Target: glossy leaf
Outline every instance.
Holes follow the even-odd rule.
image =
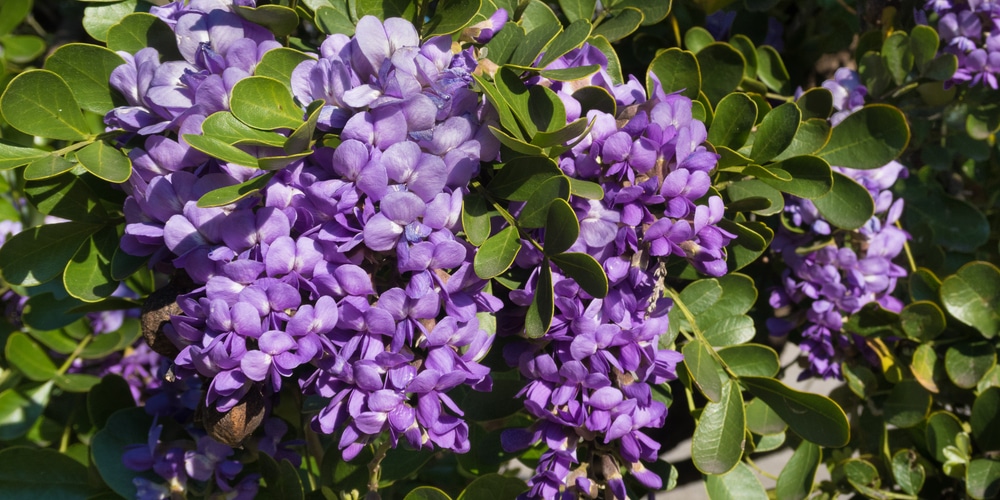
[[[78,393],[85,393],[89,391],[100,382],[100,378],[93,375],[81,373],[72,373],[57,376],[53,380],[57,386],[65,392]]]
[[[758,377],[741,377],[740,381],[753,394],[764,401],[788,423],[790,428],[800,436],[809,441],[827,447],[843,447],[849,441],[849,427],[845,413],[838,405],[828,398],[818,395],[794,390],[774,379]]]
[[[268,77],[277,80],[286,85],[290,90],[290,78],[293,70],[301,63],[311,58],[306,54],[297,50],[285,47],[268,50],[261,58],[259,63],[255,66],[254,75],[259,76]],[[209,130],[205,130],[205,134],[209,134]],[[308,103],[301,103],[304,105]]]
[[[938,381],[941,375],[939,357],[932,344],[922,344],[917,347],[913,354],[910,368],[914,377],[924,388],[933,393],[939,392]]]
[[[747,430],[760,435],[774,435],[783,433],[787,428],[787,424],[782,420],[778,414],[757,397],[746,405]]]
[[[190,134],[186,134],[182,137],[191,147],[221,161],[254,168],[259,166],[257,158],[250,154],[240,149],[212,136]]]
[[[485,241],[476,254],[474,261],[474,268],[477,275],[484,280],[500,275],[510,267],[521,248],[521,244],[517,230],[513,227],[507,227]]]
[[[932,340],[942,333],[946,327],[946,321],[943,311],[932,301],[916,301],[906,306],[900,313],[901,327],[908,337],[918,341],[926,342]]]
[[[967,468],[966,473],[967,494],[971,497],[976,500],[993,498],[1000,493],[1000,461],[988,459],[975,459],[970,462]]]
[[[540,184],[528,199],[518,217],[518,222],[522,227],[531,228],[537,228],[544,227],[548,216],[549,206],[553,200],[559,199],[568,200],[570,192],[568,179],[564,176],[557,176],[548,179]]]
[[[604,37],[611,42],[615,42],[622,39],[631,34],[641,25],[644,20],[644,15],[640,10],[633,7],[626,8],[615,12],[594,28],[593,33]]]
[[[874,213],[874,202],[868,190],[852,179],[837,172],[833,172],[833,185],[827,194],[812,201],[820,213],[833,225],[840,228],[851,230],[859,228],[867,222]]]
[[[463,199],[463,209],[462,216],[463,228],[467,240],[475,246],[480,246],[490,236],[491,226],[491,219],[489,215],[489,206],[487,201],[480,195],[476,193],[469,193]]]
[[[330,34],[342,34],[349,37],[355,35],[355,26],[349,17],[346,11],[325,5],[318,8],[315,12],[315,21],[316,25],[323,33]]]
[[[252,127],[267,130],[272,130],[284,128],[295,130],[303,121],[303,111],[295,104],[289,91],[281,82],[272,78],[255,76],[240,80],[232,89],[230,102],[233,114],[241,121]]]
[[[215,189],[203,195],[197,202],[197,206],[202,208],[223,206],[231,204],[255,193],[266,186],[273,174],[269,173],[261,176],[255,177],[245,182],[238,184]]]
[[[127,468],[122,460],[122,456],[128,446],[136,444],[147,444],[148,435],[152,422],[152,417],[148,416],[143,408],[137,407],[120,410],[109,417],[105,426],[93,436],[91,446],[93,463],[104,482],[116,493],[126,498],[135,498],[136,488],[132,480],[137,477],[144,477],[155,482],[157,476],[150,471],[139,473]]]
[[[925,438],[927,446],[935,460],[939,462],[944,462],[948,459],[942,451],[947,447],[955,444],[956,436],[963,431],[962,425],[958,419],[952,414],[944,411],[939,411],[932,414],[928,417],[925,429]]]
[[[41,213],[70,220],[100,224],[107,220],[108,215],[100,200],[91,188],[82,178],[71,175],[66,175],[40,181],[25,182],[24,190],[28,199]]]
[[[128,180],[132,172],[132,163],[128,156],[121,150],[103,141],[96,141],[77,152],[76,157],[80,164],[91,173],[100,179],[110,182],[120,184]]]
[[[743,345],[734,345],[720,349],[718,353],[722,359],[732,372],[739,376],[775,377],[780,367],[777,354],[772,348],[758,344],[747,344]]]
[[[2,271],[4,279],[9,283],[25,286],[35,286],[53,279],[61,273],[69,261],[88,237],[100,227],[95,225],[73,222],[48,224],[25,230],[6,241],[0,249],[0,259],[4,264]]]
[[[614,85],[620,85],[625,82],[621,68],[621,64],[616,51],[611,45],[610,41],[606,37],[599,35],[592,35],[587,42],[602,52],[608,60],[607,67],[607,71]]]
[[[691,375],[694,382],[705,396],[711,401],[717,403],[723,401],[723,382],[720,376],[721,368],[711,352],[711,347],[700,340],[696,339],[686,343],[682,349],[684,357],[684,363]]]
[[[176,36],[171,28],[157,16],[147,13],[131,13],[109,28],[107,32],[107,47],[114,52],[122,51],[134,54],[143,48],[150,47],[157,49],[162,61],[182,59],[177,46]]]
[[[549,7],[539,0],[528,0],[522,11],[520,22],[525,32],[525,38],[515,47],[509,63],[519,66],[529,66],[536,60],[543,50],[562,29],[561,24]]]
[[[544,248],[545,253],[550,256],[564,252],[570,248],[576,241],[579,235],[580,229],[576,213],[565,199],[557,199],[552,201],[548,209],[547,221],[545,225]]]
[[[942,282],[940,292],[942,302],[949,313],[963,323],[975,328],[986,338],[994,338],[1000,330],[1000,269],[988,262],[974,262],[966,265]]]
[[[900,450],[893,455],[892,460],[892,472],[897,484],[907,493],[913,495],[917,495],[922,488],[925,478],[925,471],[918,454],[912,450]]]
[[[21,166],[40,159],[50,157],[50,153],[46,151],[0,142],[0,170],[4,170]]]
[[[527,201],[533,192],[544,182],[553,177],[563,176],[562,172],[551,159],[539,157],[520,157],[507,162],[501,170],[495,176],[488,186],[489,191],[496,196],[513,201]]]
[[[659,53],[650,64],[646,82],[647,95],[654,95],[654,74],[665,93],[679,92],[686,97],[696,99],[701,89],[702,79],[698,60],[692,52],[672,47]]]
[[[56,374],[57,368],[45,351],[28,336],[19,332],[15,332],[8,337],[4,352],[6,359],[15,367],[28,378],[35,381],[46,381],[52,379]]]
[[[714,120],[708,134],[708,141],[717,146],[725,146],[735,150],[741,148],[748,138],[756,120],[757,112],[757,107],[753,100],[741,93],[734,93],[725,96],[716,107]]]
[[[776,485],[776,493],[780,499],[799,500],[807,498],[814,488],[815,475],[822,458],[822,451],[817,445],[808,441],[803,441],[792,455],[778,477]]]
[[[550,132],[539,131],[532,139],[531,144],[543,148],[562,145],[580,137],[587,129],[588,121],[585,116],[567,124],[563,127]]]
[[[585,20],[581,19],[573,22],[561,33],[554,38],[546,48],[544,53],[537,66],[540,68],[544,68],[557,59],[572,50],[578,48],[584,44],[590,36],[591,30],[591,25],[588,18]]]
[[[772,159],[775,161],[782,161],[793,157],[805,155],[811,155],[821,150],[828,142],[831,135],[831,128],[827,120],[814,118],[805,120],[799,124],[799,127],[790,145],[780,154]]]
[[[701,90],[706,95],[713,105],[719,103],[721,99],[738,87],[742,81],[745,64],[742,54],[737,50],[728,44],[716,42],[705,47],[695,55],[697,59],[701,74]]]
[[[560,69],[542,70],[538,73],[543,77],[551,80],[568,82],[583,79],[594,74],[600,69],[600,65],[589,65]]]
[[[784,94],[788,92],[790,84],[790,78],[781,57],[773,47],[766,45],[757,48],[757,56],[758,64],[757,77],[769,88],[773,91]]]
[[[589,22],[593,17],[596,5],[596,0],[559,0],[558,2],[561,10],[570,22],[574,23],[579,20],[585,20]]]
[[[78,104],[84,109],[102,114],[119,105],[124,105],[126,101],[111,90],[108,82],[112,71],[125,62],[123,58],[111,50],[99,46],[79,43],[71,43],[59,47],[46,59],[45,68],[61,76],[68,84]]]
[[[96,492],[90,484],[87,468],[72,458],[53,449],[21,447],[8,447],[0,452],[0,491],[4,492],[3,498],[13,500],[35,500],[43,498],[56,499],[86,499]]]
[[[746,418],[741,394],[735,382],[727,380],[723,385],[719,402],[710,402],[705,405],[692,438],[692,460],[698,470],[708,474],[724,474],[734,468],[739,463],[743,453]]]
[[[71,141],[83,140],[89,136],[89,128],[69,86],[58,74],[48,70],[29,70],[19,74],[9,83],[0,100],[0,111],[7,122],[13,127],[26,134]]]
[[[72,296],[86,302],[94,302],[110,296],[117,290],[119,284],[111,275],[111,260],[119,244],[119,238],[114,227],[105,227],[97,232],[79,248],[77,252],[67,264],[63,274],[63,283],[68,293]]]
[[[798,129],[801,118],[801,113],[796,105],[792,103],[786,103],[774,109],[764,117],[756,132],[753,145],[749,156],[757,162],[762,164],[777,156],[790,145]]]
[[[114,1],[98,3],[93,3],[84,8],[83,26],[89,35],[95,39],[102,42],[107,42],[109,29],[137,9],[137,0],[130,0]]]
[[[51,178],[71,170],[78,164],[60,156],[53,154],[49,154],[33,161],[27,165],[23,173],[26,180],[38,180]]]
[[[487,58],[496,64],[501,65],[509,63],[518,45],[522,44],[526,35],[523,28],[519,25],[509,21],[485,46]]]
[[[569,252],[551,256],[552,262],[556,264],[564,274],[576,281],[584,291],[596,298],[604,298],[608,292],[608,280],[601,265],[589,254],[573,252]]]
[[[832,165],[858,169],[867,169],[878,168],[895,159],[905,148],[909,141],[909,129],[903,113],[896,108],[886,105],[877,104],[866,106],[850,115],[833,128],[829,142],[818,154]]]
[[[741,461],[733,470],[723,475],[708,475],[705,480],[709,498],[713,500],[767,500],[768,496],[759,480],[751,469]]]
[[[974,387],[984,374],[997,364],[997,353],[990,343],[985,341],[963,342],[949,346],[945,354],[945,368],[948,376],[956,386],[965,389]]]
[[[833,97],[831,92],[827,89],[823,87],[815,87],[803,93],[796,101],[797,107],[801,110],[803,121],[809,119],[819,119],[826,120],[833,111]]]
[[[525,333],[528,338],[540,338],[549,330],[554,312],[554,297],[552,275],[547,260],[543,260],[533,299],[528,309],[525,319]]]
[[[231,145],[259,145],[277,147],[282,147],[288,139],[280,134],[254,129],[241,122],[231,113],[227,111],[220,111],[208,116],[202,124],[202,129],[205,136],[209,136]],[[281,49],[277,49],[267,53],[266,55]]]

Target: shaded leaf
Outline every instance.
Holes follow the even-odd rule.
[[[823,396],[792,390],[777,380],[759,377],[741,377],[740,380],[752,394],[761,399],[789,424],[790,428],[800,436],[809,441],[827,447],[838,447],[846,445],[849,439],[849,427],[845,413],[835,402]]]
[[[705,405],[692,438],[692,459],[698,470],[708,474],[724,474],[734,468],[739,463],[743,453],[745,428],[746,421],[742,397],[738,387],[735,382],[727,380],[722,387],[720,402],[710,402]]]

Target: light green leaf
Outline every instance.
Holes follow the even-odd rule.
[[[7,361],[15,367],[29,379],[42,382],[52,379],[56,374],[57,368],[45,351],[28,336],[19,332],[15,332],[8,337],[4,352]]]
[[[3,142],[0,142],[0,170],[4,170],[21,166],[40,159],[48,157],[50,153],[42,150],[14,145]]]
[[[288,138],[279,134],[255,129],[248,126],[239,120],[231,113],[227,111],[220,111],[208,116],[202,124],[202,129],[205,136],[210,136],[231,145],[237,145],[281,147],[287,142]]]
[[[764,435],[775,435],[784,433],[788,426],[780,417],[778,414],[759,398],[755,398],[749,402],[746,406],[747,429],[755,434]]]
[[[866,106],[850,115],[834,127],[829,142],[818,154],[832,165],[857,169],[870,169],[880,167],[899,156],[908,143],[910,132],[903,113],[898,109],[888,105],[874,104]]]
[[[849,177],[834,171],[833,176],[834,181],[831,190],[825,195],[812,201],[827,221],[839,228],[851,230],[856,229],[868,222],[874,213],[874,202],[868,190]]]
[[[919,455],[913,450],[900,450],[892,456],[892,472],[897,484],[907,493],[911,495],[917,495],[922,488],[925,478],[925,471]]]
[[[621,65],[616,51],[606,37],[599,35],[592,35],[587,42],[602,52],[608,58],[607,71],[614,85],[620,85],[624,83],[624,79],[622,75]]]
[[[910,366],[911,371],[916,380],[926,389],[931,392],[935,393],[940,392],[937,383],[941,377],[940,370],[939,357],[933,345],[929,344],[920,344],[914,352]]]
[[[302,109],[294,102],[289,90],[279,81],[272,78],[256,76],[242,79],[233,87],[231,99],[231,108],[234,115],[241,121],[252,127],[267,130],[272,130],[284,128],[295,130],[304,120]]]
[[[29,70],[19,74],[9,83],[0,100],[0,111],[11,126],[26,134],[71,141],[83,140],[89,136],[89,128],[69,86],[58,74],[47,70]]]
[[[773,215],[781,212],[784,207],[784,197],[780,191],[759,179],[747,179],[733,182],[726,187],[727,192],[730,202],[726,208],[735,211],[750,211],[762,215]]]
[[[477,193],[469,193],[463,199],[463,209],[462,216],[463,228],[467,240],[475,246],[480,246],[490,236],[491,226],[491,218],[489,214],[489,206],[487,200]]]
[[[27,64],[35,60],[45,52],[46,46],[45,40],[35,35],[2,35],[0,38],[0,44],[4,51],[3,55],[8,61],[19,64]]]
[[[72,259],[68,262],[63,274],[63,282],[66,290],[71,296],[86,302],[94,302],[110,296],[117,290],[119,283],[111,276],[111,260],[120,243],[115,227],[105,227],[96,233],[85,243],[79,249]]]
[[[32,7],[32,0],[6,0],[0,3],[0,35],[5,35],[9,33],[20,24],[31,11]]]
[[[474,261],[474,268],[477,275],[484,280],[500,275],[510,267],[521,248],[520,240],[516,228],[510,226],[503,229],[498,233],[485,241],[476,254]]]
[[[85,393],[100,382],[100,378],[94,375],[78,373],[79,374],[66,374],[60,375],[53,379],[56,385],[63,391],[77,393]]]
[[[716,40],[708,30],[699,26],[695,26],[687,30],[684,36],[684,47],[692,52],[696,54],[705,47],[715,42]]]
[[[246,197],[254,194],[264,187],[273,175],[272,172],[264,175],[255,177],[242,183],[215,189],[203,195],[197,202],[197,206],[203,208],[225,206],[240,200]]]
[[[844,411],[834,402],[824,396],[793,390],[776,380],[760,377],[741,377],[740,381],[753,394],[764,401],[788,423],[790,428],[804,439],[826,447],[840,447],[848,444],[850,428]]]
[[[106,3],[94,3],[89,5],[84,9],[83,26],[86,31],[90,36],[99,41],[104,42],[108,42],[108,33],[111,27],[118,23],[126,16],[132,13],[136,10],[138,4],[137,0],[125,0],[121,1],[114,1]]]
[[[285,47],[282,47],[267,51],[262,57],[260,61],[256,66],[254,72],[254,76],[259,76],[268,77],[279,81],[291,90],[290,81],[292,72],[300,63],[312,58],[310,56],[300,51]],[[309,103],[301,103],[304,105]]]
[[[91,173],[102,180],[118,184],[124,183],[132,175],[132,162],[123,151],[103,141],[96,141],[77,152],[76,157],[80,164]]]
[[[413,22],[417,14],[417,3],[407,0],[350,0],[350,4],[354,5],[354,9],[357,14],[357,20],[367,15],[371,15],[381,19],[386,19],[392,17],[401,17]]]
[[[746,419],[740,391],[735,382],[727,380],[722,387],[720,402],[708,402],[702,412],[692,438],[692,461],[699,471],[708,474],[724,474],[732,470],[740,461],[743,451]]]
[[[967,469],[966,474],[967,493],[976,500],[994,498],[1000,491],[1000,461],[985,459],[975,459],[970,462]]]
[[[751,469],[745,464],[741,462],[733,470],[723,475],[707,475],[705,482],[709,497],[713,500],[767,500],[768,496],[760,482]]]
[[[221,161],[232,163],[253,168],[259,168],[258,158],[213,136],[189,134],[184,134],[183,139],[193,148]]]
[[[682,352],[684,356],[684,363],[691,375],[695,383],[704,395],[711,401],[717,403],[722,402],[723,382],[720,376],[721,368],[711,352],[711,347],[700,340],[696,339],[684,345]]]
[[[790,500],[801,500],[807,497],[813,491],[815,475],[822,458],[822,451],[818,446],[808,441],[803,441],[792,455],[778,477],[776,488],[778,498]]]
[[[7,389],[0,393],[0,440],[9,441],[19,438],[29,431],[41,415],[48,402],[53,382],[49,382],[30,388],[20,387]],[[0,474],[6,469],[0,466]]]
[[[964,266],[943,281],[940,288],[941,299],[947,311],[964,324],[974,327],[986,338],[994,338],[1000,329],[1000,269],[988,262],[972,262]]]

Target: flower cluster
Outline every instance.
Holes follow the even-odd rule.
[[[953,84],[986,85],[993,89],[998,89],[998,82],[997,78],[1000,73],[1000,4],[991,0],[928,0],[924,7],[925,11],[918,12],[918,20],[926,22],[928,17],[937,18],[937,28],[943,47],[942,52],[954,54],[958,59],[958,68],[949,83]]]
[[[228,109],[229,92],[239,80],[253,74],[255,63],[275,44],[262,28],[247,23],[222,2],[193,0],[152,10],[174,29],[184,61],[158,62],[157,53],[141,51],[115,71],[112,84],[129,97],[129,106],[108,113],[107,124],[144,136],[144,147],[132,151],[135,173],[130,181],[123,250],[147,256],[163,270],[186,274],[195,286],[176,300],[179,310],[162,331],[178,350],[173,373],[180,379],[206,379],[205,405],[223,414],[258,394],[268,401],[289,383],[330,400],[313,422],[318,431],[337,434],[345,460],[355,457],[367,443],[386,432],[393,447],[401,438],[414,448],[439,447],[461,452],[469,449],[468,427],[447,391],[464,384],[480,390],[491,387],[488,368],[478,363],[492,344],[492,333],[481,328],[476,314],[497,311],[501,306],[470,269],[475,249],[456,237],[463,197],[482,160],[495,159],[499,146],[484,124],[496,121],[470,88],[473,61],[467,52],[453,52],[450,36],[421,41],[413,25],[400,19],[361,18],[355,38],[333,34],[322,43],[318,56],[302,63],[291,73],[291,93],[303,108],[322,99],[317,129],[337,134],[336,148],[321,140],[310,155],[275,172],[261,192],[224,207],[201,208],[196,201],[208,191],[251,179],[265,172],[207,157],[177,137],[200,132],[205,116]],[[244,148],[252,154],[267,155],[265,148]]]
[[[592,297],[555,265],[551,269],[556,305],[551,328],[540,340],[516,342],[505,347],[504,356],[529,382],[519,395],[525,397],[525,409],[539,421],[528,428],[506,431],[503,444],[512,451],[541,441],[545,446],[526,498],[596,498],[604,488],[616,498],[627,498],[620,467],[624,467],[646,487],[661,488],[663,480],[641,463],[656,460],[660,445],[642,431],[664,425],[667,405],[653,397],[652,387],[676,378],[676,365],[683,359],[678,352],[660,347],[660,338],[667,330],[667,314],[673,302],[663,297],[664,264],[668,258],[685,259],[702,273],[718,277],[727,272],[725,247],[734,236],[717,226],[722,216],[722,199],[707,195],[718,156],[701,146],[707,137],[704,124],[693,118],[690,99],[658,89],[650,99],[634,76],[622,84],[614,84],[607,70],[607,58],[596,48],[587,44],[552,63],[548,69],[596,64],[602,69],[587,79],[570,83],[536,80],[527,83],[548,86],[562,99],[570,122],[582,116],[581,104],[572,93],[582,85],[600,86],[615,98],[619,115],[589,109],[584,116],[594,125],[582,140],[559,158],[559,166],[567,176],[601,184],[605,194],[602,200],[569,199],[580,221],[580,237],[569,250],[589,254],[600,263],[609,280],[609,294],[603,298]],[[526,290],[511,292],[511,301],[524,306],[530,304],[538,278],[541,253],[524,244],[516,265],[535,270]]]
[[[902,164],[893,161],[881,167],[869,170],[856,170],[838,167],[833,169],[851,178],[866,188],[875,201],[875,215],[862,227],[852,231],[836,229],[829,224],[810,200],[787,196],[784,216],[786,224],[777,231],[772,247],[785,263],[780,286],[771,292],[770,303],[778,316],[767,321],[772,335],[784,335],[797,328],[802,328],[801,349],[807,353],[808,365],[800,377],[842,378],[840,362],[851,347],[865,351],[864,341],[857,342],[844,328],[845,318],[861,309],[866,303],[877,302],[881,307],[898,312],[903,304],[891,295],[898,279],[906,275],[906,270],[892,262],[903,250],[908,235],[896,226],[903,209],[903,199],[895,199],[890,189],[899,177],[908,173]],[[855,72],[843,68],[822,85],[833,93],[836,112],[830,119],[835,124],[863,105],[866,91]]]

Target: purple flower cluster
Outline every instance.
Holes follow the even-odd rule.
[[[475,62],[468,52],[454,53],[449,36],[421,41],[413,25],[400,19],[361,18],[354,38],[333,34],[321,44],[319,56],[301,63],[291,75],[292,94],[303,107],[323,99],[318,128],[338,135],[336,148],[318,145],[311,155],[277,171],[260,193],[224,207],[198,208],[197,199],[210,190],[248,180],[264,172],[209,158],[186,145],[177,135],[198,132],[206,115],[228,109],[228,92],[275,43],[266,32],[238,17],[223,2],[194,1],[153,10],[175,30],[184,61],[158,62],[155,52],[137,55],[115,71],[112,84],[128,97],[130,106],[109,112],[106,123],[145,136],[145,146],[132,151],[135,173],[129,182],[123,250],[147,256],[163,270],[187,273],[196,287],[176,300],[183,314],[173,316],[163,332],[179,350],[173,372],[181,379],[206,379],[206,405],[224,413],[254,394],[275,395],[288,383],[330,400],[314,420],[316,430],[338,436],[344,459],[351,459],[376,437],[386,434],[394,446],[401,438],[413,448],[439,447],[461,452],[469,450],[468,427],[459,408],[445,393],[462,384],[481,390],[490,389],[489,369],[479,363],[492,344],[492,333],[481,328],[476,314],[496,312],[501,306],[471,270],[474,248],[456,237],[463,197],[481,161],[496,158],[499,146],[484,124],[497,122],[470,86]]]
[[[592,109],[584,115],[594,125],[582,140],[558,159],[565,175],[601,184],[605,194],[603,200],[569,199],[580,221],[580,236],[570,250],[589,254],[601,264],[609,280],[609,294],[603,298],[592,297],[554,265],[551,270],[555,296],[555,313],[550,329],[540,340],[516,342],[505,347],[504,356],[529,381],[519,395],[525,397],[525,409],[539,421],[528,428],[505,431],[504,446],[510,451],[541,442],[545,447],[525,498],[595,498],[602,488],[616,498],[627,498],[621,467],[649,488],[662,488],[662,479],[643,465],[642,461],[656,461],[660,444],[644,433],[644,429],[663,426],[668,407],[653,397],[652,387],[676,378],[676,366],[683,358],[678,352],[660,347],[660,338],[667,330],[667,314],[673,302],[663,297],[664,262],[670,257],[685,259],[702,273],[717,276],[727,273],[725,247],[734,236],[718,227],[723,208],[721,198],[707,195],[718,156],[705,149],[705,125],[693,117],[690,99],[658,90],[648,99],[642,86],[633,76],[626,84],[614,85],[607,71],[607,59],[596,47],[585,45],[553,62],[549,69],[597,64],[602,68],[588,79],[571,82],[530,80],[528,85],[547,85],[561,98],[571,122],[581,116],[581,103],[571,94],[583,84],[605,88],[617,100],[618,116]],[[534,271],[526,289],[511,292],[511,301],[526,307],[532,300],[543,256],[531,246],[524,244],[515,264]]]
[[[1000,3],[993,0],[927,0],[923,11],[918,12],[918,21],[925,21],[928,16],[937,17],[937,28],[943,47],[942,52],[953,54],[958,58],[958,69],[948,84],[986,85],[993,89],[998,89],[998,75],[1000,75]]]
[[[859,311],[865,304],[876,302],[883,308],[897,312],[902,309],[902,303],[891,295],[899,278],[906,275],[906,270],[892,261],[902,252],[908,235],[896,226],[903,209],[903,199],[895,199],[890,189],[899,177],[906,176],[908,170],[895,160],[877,169],[859,170],[837,167],[832,168],[865,186],[875,201],[875,215],[862,227],[852,231],[832,228],[810,200],[787,196],[784,214],[786,224],[778,229],[772,247],[785,263],[780,286],[771,292],[770,303],[778,316],[767,321],[772,335],[784,335],[801,327],[802,340],[800,347],[807,355],[808,365],[800,377],[842,378],[840,363],[849,349],[865,350],[864,341],[844,329],[846,317]],[[822,84],[833,93],[836,112],[830,120],[835,124],[863,105],[866,92],[856,72],[843,68],[837,71],[834,78]]]

